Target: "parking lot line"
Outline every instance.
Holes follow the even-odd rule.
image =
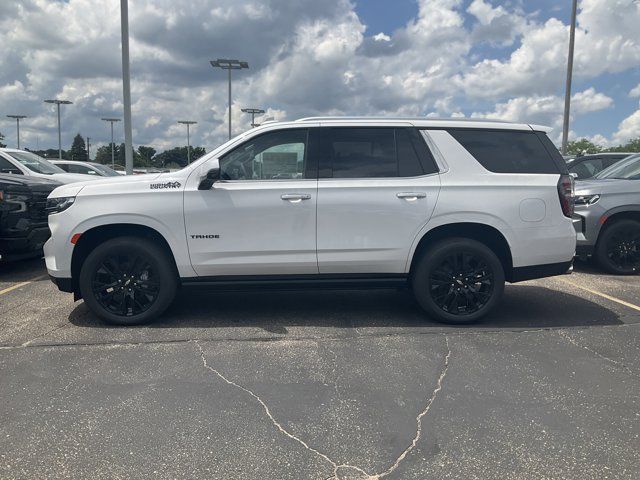
[[[640,311],[640,306],[627,302],[621,299],[617,298],[596,290],[591,289],[575,283],[565,278],[558,278],[561,280],[575,287],[601,297],[635,310]]]
[[[0,291],[0,295],[2,295],[10,292],[21,287],[29,284],[43,279],[47,277],[47,275],[42,275],[27,281],[21,282],[5,289],[1,290]]]

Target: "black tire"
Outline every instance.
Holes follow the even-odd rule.
[[[640,273],[640,221],[628,219],[620,220],[606,227],[599,237],[595,252],[595,257],[598,264],[602,269],[609,273],[620,275],[631,275]]]
[[[174,264],[165,251],[151,241],[140,237],[120,237],[103,242],[89,254],[82,265],[79,277],[79,287],[85,303],[93,313],[108,323],[120,325],[132,325],[150,322],[160,316],[171,304],[176,294],[178,279]]]
[[[502,264],[493,251],[485,245],[472,239],[462,238],[450,238],[438,242],[428,248],[417,261],[412,277],[412,288],[417,301],[430,317],[439,322],[455,324],[466,324],[476,322],[489,313],[499,302],[504,291],[505,277]]]

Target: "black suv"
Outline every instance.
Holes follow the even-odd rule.
[[[0,174],[0,260],[16,260],[41,255],[43,245],[50,236],[48,225],[48,215],[46,211],[46,204],[47,198],[51,191],[61,184],[55,181],[28,176],[5,174]]]

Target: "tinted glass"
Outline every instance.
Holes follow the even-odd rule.
[[[70,173],[85,174],[97,176],[98,174],[97,172],[83,165],[79,164],[68,164]]]
[[[398,173],[398,163],[396,158],[395,139],[394,129],[388,128],[334,128],[331,133],[330,142],[333,161],[333,178],[365,178],[396,177]]]
[[[10,162],[4,158],[0,157],[0,173],[22,174],[22,171],[20,170]]]
[[[406,129],[397,129],[396,132],[397,152],[398,164],[398,176],[405,177],[419,176],[424,174],[424,171],[417,153],[409,136],[409,131]]]
[[[249,140],[221,158],[220,163],[221,179],[226,180],[267,180],[298,179],[305,178],[305,164],[307,136],[307,130],[283,130],[276,132],[268,133]]]
[[[65,173],[62,169],[33,153],[29,152],[9,152],[9,155],[15,159],[24,166],[34,172],[48,175],[60,173]]]
[[[60,164],[56,164],[56,166],[57,166],[66,172],[69,172],[69,165],[64,163]]]
[[[461,130],[452,129],[448,132],[487,170],[497,173],[559,174],[560,170],[551,154],[543,144],[535,132],[505,131],[495,130]]]
[[[593,176],[604,169],[603,160],[599,158],[592,158],[594,159],[587,160],[574,164],[569,167],[569,172],[576,174],[578,179],[585,179],[593,177]]]
[[[598,179],[619,179],[636,180],[640,179],[640,155],[634,155],[619,162],[604,170],[594,177]]]
[[[119,176],[119,174],[114,170],[104,165],[92,163],[92,167],[99,172],[104,176]]]

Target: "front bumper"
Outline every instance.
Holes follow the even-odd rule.
[[[0,257],[6,260],[17,260],[42,255],[43,251],[43,246],[50,236],[50,232],[48,227],[45,226],[31,229],[27,235],[18,236],[6,235],[0,238]]]
[[[49,275],[50,280],[55,284],[60,291],[68,293],[73,293],[75,292],[72,279],[70,278],[60,278]]]

